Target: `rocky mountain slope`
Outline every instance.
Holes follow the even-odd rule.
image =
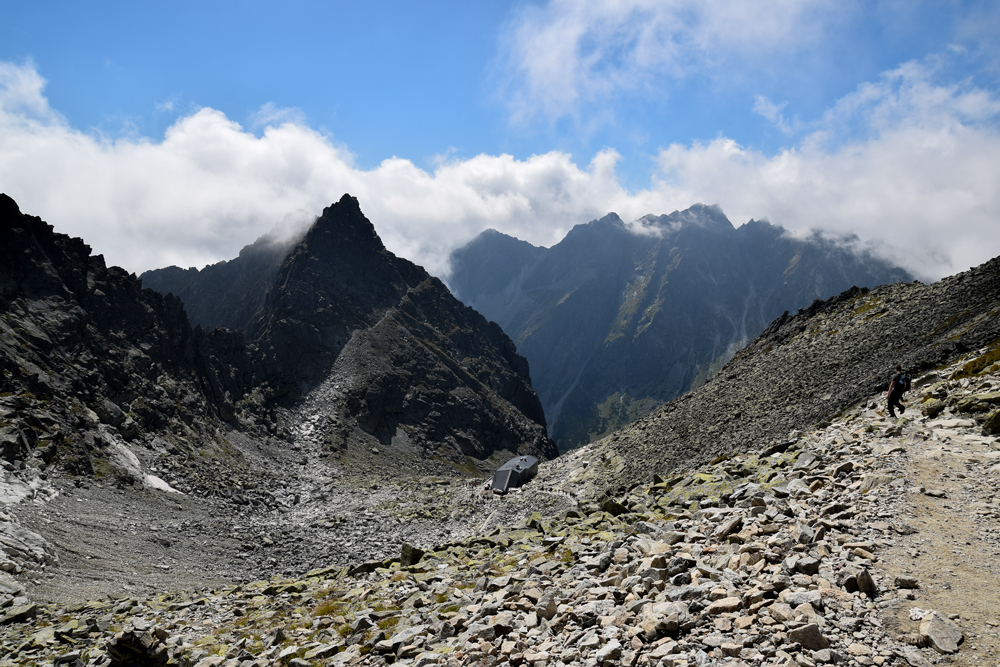
[[[274,424],[255,389],[264,382],[262,365],[250,358],[240,335],[221,330],[208,333],[189,325],[180,300],[142,289],[138,280],[117,267],[109,267],[80,240],[56,233],[39,218],[22,214],[13,200],[0,194],[0,369],[0,456],[7,465],[41,471],[53,466],[73,475],[99,475],[155,488],[165,484],[137,461],[135,450],[157,450],[183,460],[199,450],[229,461],[220,432],[230,428],[258,434]]]
[[[501,329],[455,299],[445,286],[423,269],[386,251],[353,197],[347,196],[326,210],[283,263],[260,316],[248,332],[262,354],[271,377],[287,380],[280,388],[296,397],[323,383],[323,387],[309,398],[326,421],[314,424],[318,432],[325,432],[334,447],[344,445],[344,423],[353,423],[384,445],[400,450],[439,456],[464,464],[461,455],[483,460],[495,452],[522,452],[550,458],[557,453],[546,435],[544,414],[529,379],[528,366]]]
[[[733,456],[644,484],[612,498],[565,502],[557,514],[530,513],[592,452],[590,446],[544,465],[540,477],[505,501],[483,496],[490,516],[473,536],[416,548],[405,544],[393,558],[315,569],[304,576],[187,592],[172,591],[65,605],[35,605],[9,586],[0,626],[0,665],[273,665],[627,665],[658,666],[771,665],[807,667],[830,664],[909,666],[995,664],[1000,655],[995,609],[1000,600],[996,561],[1000,543],[995,527],[1000,510],[992,491],[1000,471],[1000,393],[1000,349],[994,344],[919,378],[903,418],[887,420],[881,393],[869,395],[826,425],[789,434],[778,448]]]
[[[793,316],[782,316],[718,372],[709,382],[594,445],[605,463],[591,472],[594,488],[612,488],[648,479],[651,474],[781,440],[790,431],[830,419],[874,391],[887,389],[893,366],[898,363],[912,372],[924,373],[964,352],[995,344],[1000,340],[1000,257],[983,265],[933,284],[901,283],[879,287],[871,291],[852,289]]]
[[[503,327],[530,363],[533,383],[545,408],[551,435],[563,450],[602,437],[703,381],[782,313],[840,293],[854,285],[867,287],[912,279],[905,272],[867,254],[821,238],[793,239],[779,227],[753,220],[735,229],[718,207],[700,205],[664,216],[648,216],[628,226],[615,214],[576,227],[553,248],[539,248],[490,230],[453,254],[450,284],[460,299]]]
[[[277,435],[284,439],[304,422],[341,457],[382,444],[416,457],[440,456],[465,470],[471,461],[519,451],[553,457],[540,404],[531,387],[526,364],[500,329],[451,297],[445,287],[416,266],[387,253],[354,199],[346,196],[322,215],[273,275],[273,289],[259,296],[260,280],[250,276],[255,268],[267,274],[276,256],[259,248],[246,251],[235,265],[247,286],[228,320],[246,319],[250,303],[261,302],[248,333],[190,327],[180,300],[143,289],[137,279],[114,267],[108,268],[79,240],[59,235],[39,219],[21,214],[13,200],[3,198],[2,352],[5,459],[13,463],[36,461],[41,468],[52,463],[72,472],[94,474],[94,459],[114,473],[146,479],[128,451],[133,441],[180,464],[204,446],[225,460],[240,449],[221,429],[264,439]],[[303,396],[326,383],[306,409]],[[238,298],[238,280],[231,280],[225,294]],[[214,301],[199,305],[211,311]]]

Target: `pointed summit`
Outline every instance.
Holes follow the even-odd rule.
[[[304,240],[308,247],[335,241],[340,247],[324,248],[338,253],[350,246],[352,251],[384,252],[385,248],[373,225],[362,212],[358,200],[349,194],[344,194],[339,201],[327,207],[309,230]],[[314,247],[313,252],[320,250]]]
[[[340,201],[325,209],[301,242],[292,250],[277,273],[260,316],[249,333],[264,355],[263,362],[278,393],[293,403],[335,376],[337,388],[327,411],[339,412],[383,445],[411,446],[459,461],[470,455],[481,460],[500,450],[552,457],[557,452],[545,433],[545,420],[540,402],[530,385],[527,364],[501,329],[455,299],[443,284],[420,267],[391,253],[384,246],[354,197],[346,194]],[[521,414],[511,419],[508,405]]]

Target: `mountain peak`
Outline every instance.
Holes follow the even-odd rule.
[[[339,201],[325,208],[323,212],[310,229],[306,236],[306,242],[315,241],[318,235],[334,234],[354,243],[377,246],[378,250],[385,249],[373,225],[362,212],[357,198],[345,193]]]
[[[698,203],[682,211],[675,211],[667,215],[658,215],[648,214],[639,220],[648,225],[654,225],[675,230],[685,227],[692,226],[700,227],[704,229],[722,231],[732,231],[734,228],[731,222],[717,203],[709,205]]]
[[[585,239],[603,238],[609,233],[613,234],[619,231],[623,231],[628,228],[617,213],[610,212],[604,216],[586,223],[578,224],[571,228],[564,240],[570,240],[577,241]]]

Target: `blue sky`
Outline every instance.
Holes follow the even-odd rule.
[[[719,203],[737,226],[751,217],[766,218],[799,234],[816,227],[833,236],[852,235],[925,278],[937,278],[997,255],[1000,207],[1000,9],[988,2],[659,1],[569,2],[549,2],[19,3],[7,7],[0,29],[0,189],[65,232],[81,236],[110,261],[136,271],[172,263],[197,266],[228,258],[279,220],[307,220],[346,191],[355,194],[390,248],[446,275],[448,251],[490,226],[540,244],[554,243],[572,226],[615,210],[627,220],[704,203]]]

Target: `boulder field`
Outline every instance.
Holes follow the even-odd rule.
[[[69,605],[31,603],[11,579],[0,587],[0,664],[261,666],[266,665],[587,665],[868,665],[994,664],[1000,657],[995,610],[1000,601],[995,562],[1000,550],[1000,503],[994,494],[1000,467],[996,422],[1000,400],[1000,363],[996,346],[974,351],[955,364],[919,376],[899,420],[887,418],[882,394],[870,395],[826,424],[789,433],[756,453],[734,454],[613,495],[576,499],[566,491],[597,451],[584,450],[542,465],[538,479],[504,499],[482,496],[490,517],[468,538],[424,546],[404,545],[394,557],[312,570],[303,576],[141,596],[120,596]],[[555,513],[532,512],[549,498],[558,498],[563,509]]]

